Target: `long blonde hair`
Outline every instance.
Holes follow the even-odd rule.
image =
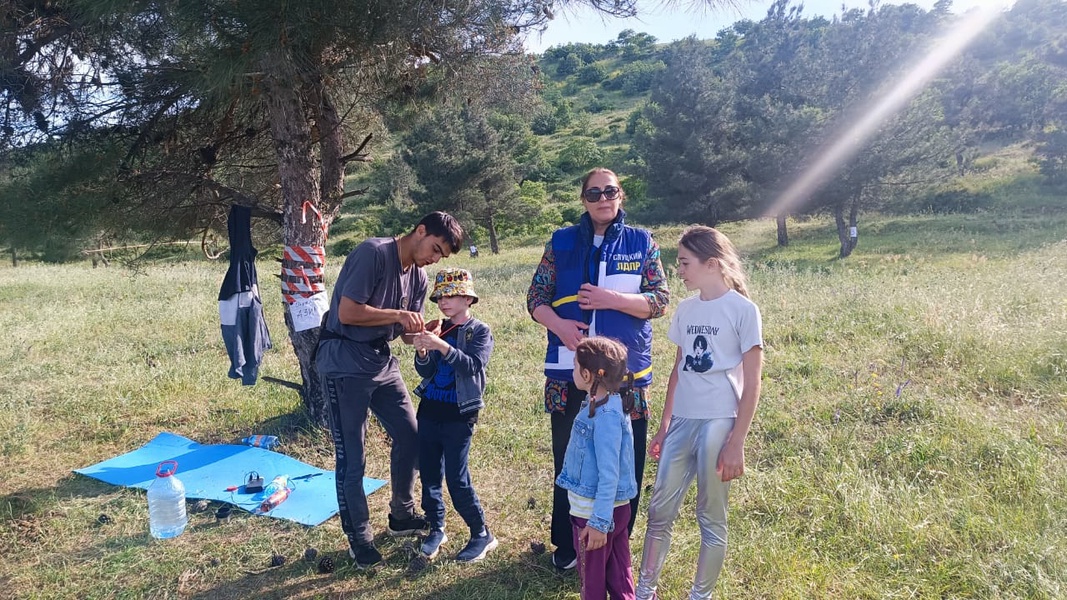
[[[727,286],[735,290],[743,296],[748,297],[747,280],[737,250],[727,236],[714,228],[705,226],[690,226],[680,236],[679,244],[691,252],[703,262],[713,258],[718,260]]]

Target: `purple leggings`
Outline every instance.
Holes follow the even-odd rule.
[[[635,592],[627,525],[630,519],[631,507],[628,503],[615,508],[613,512],[614,529],[607,534],[606,544],[597,550],[587,551],[579,546],[579,532],[587,525],[587,519],[571,516],[574,547],[578,550],[578,570],[581,582],[581,600],[604,600],[606,596],[614,600],[634,600]]]

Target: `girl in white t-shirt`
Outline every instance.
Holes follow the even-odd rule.
[[[649,454],[660,463],[650,502],[646,533],[635,598],[647,600],[656,597],[656,587],[669,547],[673,525],[694,476],[698,484],[697,515],[702,541],[689,599],[710,599],[724,560],[727,541],[727,501],[730,481],[744,474],[744,444],[759,400],[763,344],[760,310],[748,297],[745,278],[736,249],[724,234],[710,227],[694,226],[682,233],[678,250],[678,274],[688,290],[700,291],[679,303],[669,329],[669,339],[678,346],[674,369],[670,375],[660,428],[649,444]]]

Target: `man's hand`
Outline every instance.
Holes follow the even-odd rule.
[[[403,326],[405,332],[410,334],[419,333],[424,330],[424,321],[421,313],[400,310],[399,312],[397,322]]]

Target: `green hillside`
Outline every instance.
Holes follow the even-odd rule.
[[[1067,135],[1065,127],[1067,76],[1067,5],[1057,0],[1025,1],[989,24],[932,79],[912,89],[891,109],[878,104],[910,77],[921,58],[937,57],[937,37],[964,22],[941,7],[927,11],[913,5],[882,5],[870,10],[851,10],[833,19],[806,16],[796,3],[777,1],[764,20],[738,22],[711,40],[658,43],[648,35],[628,30],[608,44],[570,44],[547,49],[532,66],[537,96],[509,103],[445,105],[433,109],[436,122],[409,111],[395,133],[395,158],[351,185],[369,187],[369,195],[352,201],[346,210],[363,218],[385,207],[398,225],[431,208],[456,211],[483,245],[486,239],[486,214],[492,213],[503,245],[520,243],[578,218],[577,187],[580,176],[593,166],[607,166],[621,175],[631,220],[646,225],[692,222],[712,224],[770,216],[800,219],[830,214],[838,231],[860,226],[869,214],[974,213],[991,209],[1039,210],[1055,203],[1067,188]],[[773,208],[786,190],[809,175],[834,145],[852,139],[854,147],[819,174],[789,209]],[[461,139],[472,120],[485,119],[500,138],[481,159],[462,162],[453,158],[482,152]],[[475,200],[462,192],[492,181],[493,192]],[[877,111],[883,116],[866,131],[858,132],[865,115]],[[841,256],[850,254],[853,243],[841,237]],[[398,188],[414,201],[397,203]],[[425,133],[451,128],[451,137]],[[483,174],[452,177],[455,172]]]
[[[459,213],[483,251],[477,260],[460,253],[440,264],[471,269],[481,298],[473,313],[492,327],[496,343],[470,460],[473,480],[500,547],[479,564],[449,561],[467,535],[456,514],[448,513],[449,544],[433,563],[418,557],[415,543],[385,534],[389,488],[370,495],[371,523],[385,561],[366,572],[353,567],[338,518],[310,528],[237,510],[227,522],[215,519],[220,502],[188,503],[190,526],[180,537],[162,542],[149,537],[146,494],[76,475],[72,471],[138,448],[164,430],[208,444],[228,444],[252,434],[278,435],[281,452],[323,469],[334,467],[334,444],[293,389],[273,382],[300,382],[303,366],[292,349],[279,282],[282,192],[260,89],[230,96],[182,96],[175,113],[142,109],[129,127],[112,124],[10,151],[0,166],[0,241],[19,265],[0,264],[0,439],[0,598],[59,598],[576,600],[578,578],[554,571],[546,551],[553,474],[549,419],[543,411],[544,330],[526,313],[526,291],[551,230],[581,217],[577,178],[599,164],[620,172],[632,221],[651,228],[662,248],[674,307],[687,293],[675,270],[678,236],[686,224],[711,220],[737,245],[764,320],[765,360],[762,397],[746,447],[746,474],[731,486],[729,550],[715,597],[776,600],[935,599],[1057,600],[1067,597],[1067,38],[1067,1],[1020,0],[834,167],[801,202],[772,215],[771,204],[874,107],[953,20],[944,10],[880,4],[833,19],[809,18],[785,1],[765,21],[740,23],[711,40],[663,44],[631,31],[609,45],[565,45],[533,58],[495,53],[477,64],[480,80],[449,83],[428,57],[413,71],[377,103],[352,101],[346,152],[371,139],[374,151],[349,164],[342,214],[329,228],[325,280],[332,291],[345,254],[363,238],[408,231],[417,216],[437,207]],[[254,225],[263,305],[273,340],[255,387],[230,380],[216,299],[227,265],[202,257],[233,201],[251,201],[266,215]],[[692,491],[676,525],[660,597],[685,597],[701,545]],[[651,428],[658,427],[673,355],[665,318],[655,320]],[[372,419],[367,434],[367,476],[389,478],[389,434]],[[67,3],[28,3],[18,17],[64,18]],[[81,250],[115,242],[110,268],[93,268]],[[632,542],[635,563],[643,548],[648,497],[644,493]],[[410,389],[416,381],[411,347],[393,346]],[[152,38],[128,59],[139,69],[164,35]],[[267,13],[247,3],[224,3],[220,11],[248,10],[257,24]],[[170,3],[195,18],[218,4]],[[333,573],[304,558],[310,548],[334,562]],[[855,224],[859,235],[846,257],[840,232]],[[235,56],[259,46],[225,38]],[[274,53],[280,37],[264,34],[255,41]],[[167,34],[185,30],[150,12]],[[490,217],[500,251],[488,252]],[[20,126],[46,130],[32,115]]]
[[[863,233],[861,252],[841,262],[824,217],[796,223],[790,248],[775,247],[772,222],[756,221],[723,226],[744,255],[752,292],[764,315],[766,356],[763,396],[746,451],[749,470],[731,489],[730,546],[717,597],[778,599],[981,598],[1056,600],[1067,587],[1067,304],[1067,214],[1061,209],[1027,217],[1002,214],[872,217]],[[7,598],[189,598],[572,599],[579,597],[576,577],[558,575],[530,543],[547,541],[552,472],[548,417],[543,412],[541,362],[545,333],[525,313],[524,296],[542,245],[533,242],[474,260],[459,256],[442,263],[472,269],[481,298],[475,314],[493,327],[496,340],[486,398],[471,453],[472,478],[501,546],[479,565],[459,565],[447,559],[466,534],[452,513],[444,556],[428,566],[415,559],[415,545],[384,534],[389,488],[369,496],[372,522],[385,562],[370,572],[352,568],[338,519],[310,528],[236,511],[228,523],[216,523],[213,501],[178,539],[160,542],[149,537],[145,495],[72,474],[71,470],[132,450],[166,429],[204,443],[228,443],[253,433],[279,435],[282,452],[329,470],[334,450],[328,434],[310,423],[295,392],[262,380],[252,388],[226,378],[228,362],[218,328],[216,294],[226,266],[195,259],[147,264],[136,277],[121,268],[91,269],[88,264],[0,266],[0,320],[11,341],[0,352],[0,451],[5,467],[0,483],[0,580]],[[679,598],[687,591],[700,543],[691,493],[677,525],[660,597]],[[287,343],[278,286],[263,285],[264,307],[276,347],[267,354],[261,375],[298,381],[300,367]],[[656,320],[652,428],[656,428],[673,350],[666,340],[667,318]],[[387,479],[390,447],[385,432],[373,422],[368,435],[367,475]],[[336,561],[337,571],[323,575],[301,557],[309,546]],[[656,229],[669,264],[674,259],[678,227]],[[395,346],[409,385],[415,382],[410,347]],[[639,557],[647,508],[642,504],[632,548]],[[670,280],[675,301],[686,294],[679,279]],[[273,554],[288,558],[284,566],[269,568]],[[41,306],[63,306],[61,320]],[[331,282],[342,263],[327,263]]]

